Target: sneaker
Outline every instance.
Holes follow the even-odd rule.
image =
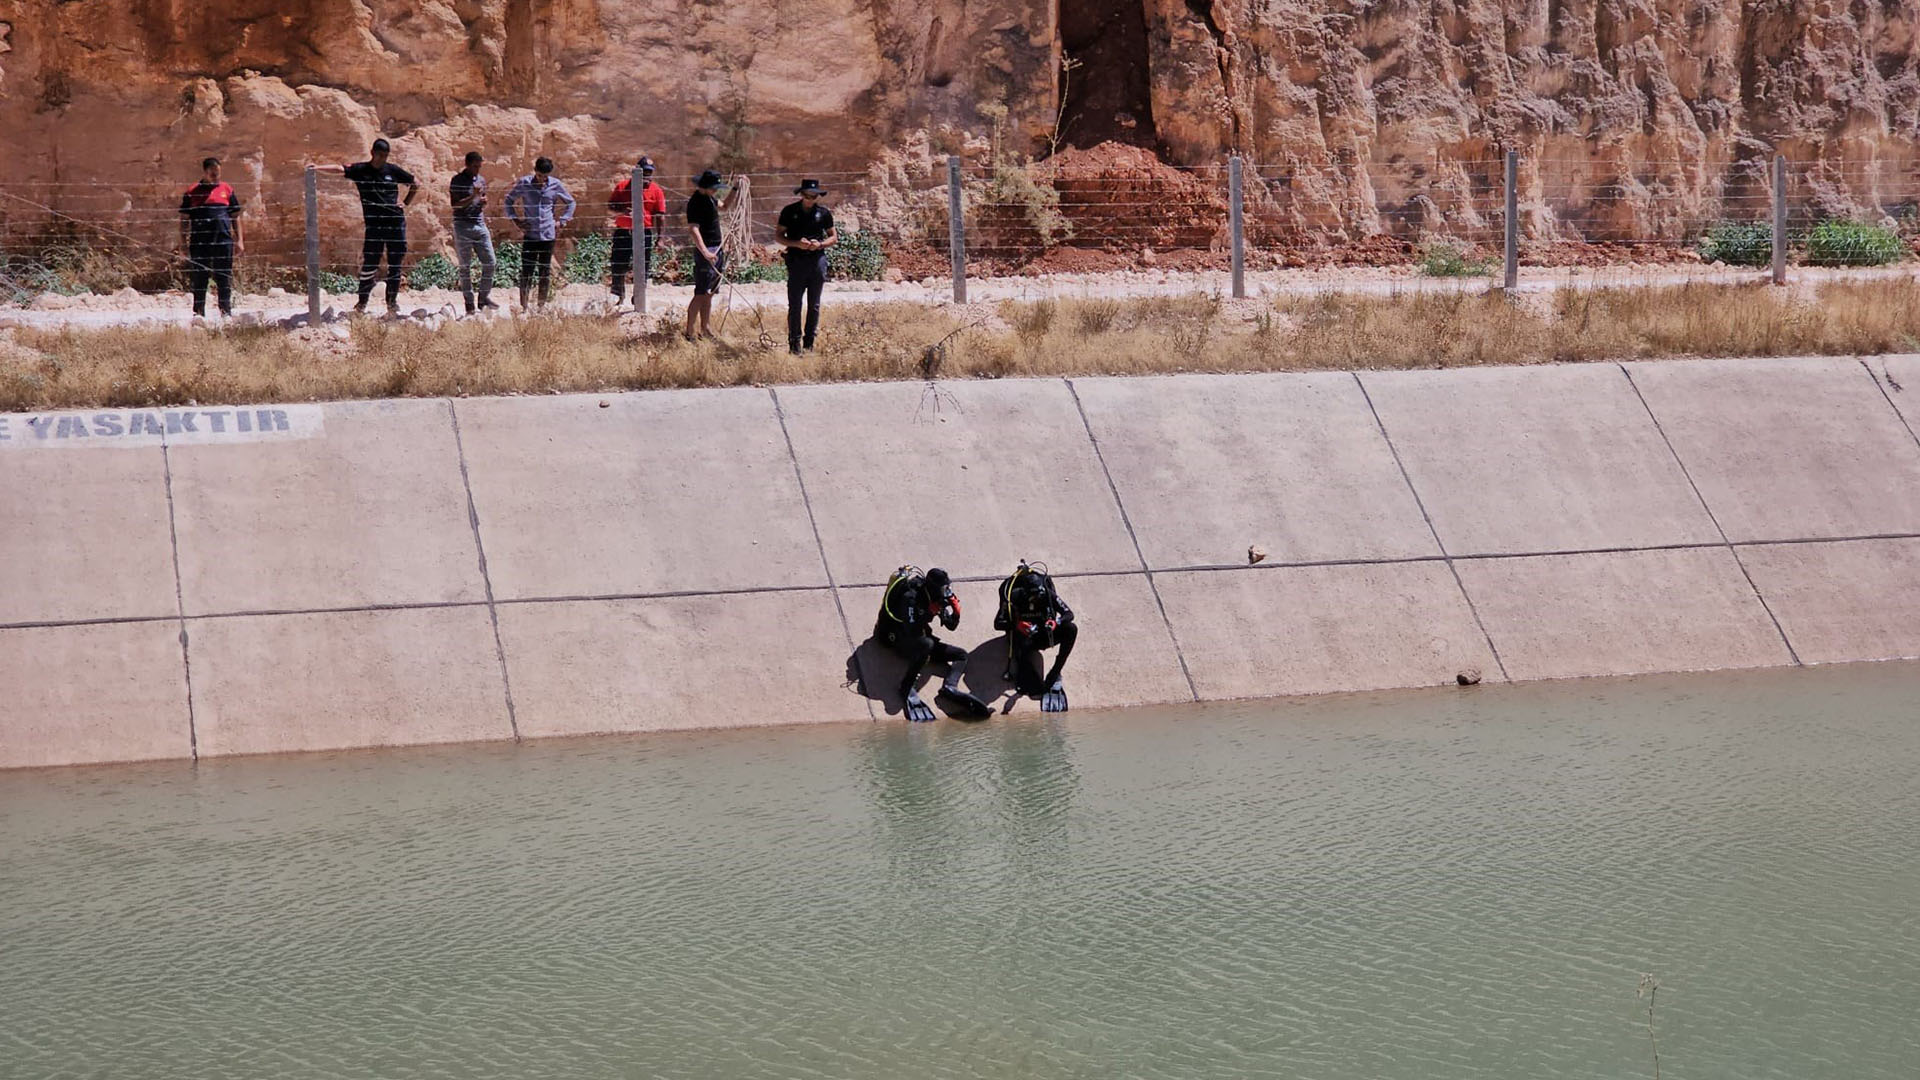
[[[366,301],[362,301],[355,304],[352,310],[352,314],[361,315],[367,314],[368,306]]]
[[[501,305],[494,302],[489,298],[483,298],[478,302],[478,307],[482,310],[501,310]]]

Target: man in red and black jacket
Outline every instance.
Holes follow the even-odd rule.
[[[615,185],[608,198],[608,208],[613,217],[613,233],[610,263],[612,303],[617,307],[624,300],[626,275],[635,263],[632,179],[628,176]],[[667,209],[664,190],[651,179],[655,170],[652,158],[643,155],[636,164],[642,174],[641,213],[642,246],[638,263],[638,274],[644,276],[650,273],[651,254],[659,224]],[[636,297],[639,291],[636,277]]]
[[[221,166],[218,158],[208,157],[202,161],[203,178],[183,194],[179,210],[181,217],[181,248],[187,256],[194,316],[204,316],[206,295],[209,279],[215,283],[221,316],[232,315],[232,277],[235,256],[244,253],[244,240],[239,216],[243,207],[232,186],[221,181]]]

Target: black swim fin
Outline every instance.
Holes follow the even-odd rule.
[[[955,704],[974,719],[983,719],[993,714],[992,706],[971,693],[961,689],[943,686],[938,695],[944,697]]]
[[[1069,711],[1069,702],[1061,682],[1056,679],[1047,689],[1042,697],[1041,706],[1043,713],[1063,713]]]
[[[923,701],[915,690],[909,690],[905,697],[904,710],[908,721],[918,723],[931,722],[936,719],[936,715],[930,706]]]

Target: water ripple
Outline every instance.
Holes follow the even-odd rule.
[[[1621,1076],[1646,1072],[1645,1003],[1633,995],[1640,971],[1658,972],[1661,1063],[1676,1076],[1907,1078],[1920,1054],[1919,858],[1920,727],[1911,719],[1920,666],[1878,666],[1573,683],[954,724],[709,733],[0,775],[0,1079],[286,1077],[1061,1078]]]

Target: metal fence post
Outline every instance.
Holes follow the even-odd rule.
[[[305,246],[309,326],[317,324],[321,317],[321,302],[320,260],[318,236],[318,213],[317,174],[314,166],[308,164],[304,174]]]
[[[966,259],[963,214],[962,209],[961,160],[958,155],[950,155],[948,161],[949,215],[950,248],[953,280],[953,295],[955,303],[966,303]]]
[[[1772,238],[1772,283],[1776,285],[1786,285],[1786,162],[1783,154],[1776,154],[1773,163]]]
[[[1229,160],[1229,198],[1231,250],[1231,278],[1233,299],[1244,299],[1246,295],[1244,276],[1245,265],[1243,206],[1243,166],[1241,157],[1236,153]]]
[[[643,315],[647,312],[648,290],[651,252],[648,232],[645,226],[643,194],[646,181],[640,166],[636,164],[631,172],[630,191],[630,230],[634,255],[632,275],[634,309],[636,313]]]
[[[1511,290],[1517,286],[1519,265],[1518,258],[1519,224],[1517,210],[1517,190],[1518,152],[1510,149],[1505,155],[1505,190],[1504,289]]]

